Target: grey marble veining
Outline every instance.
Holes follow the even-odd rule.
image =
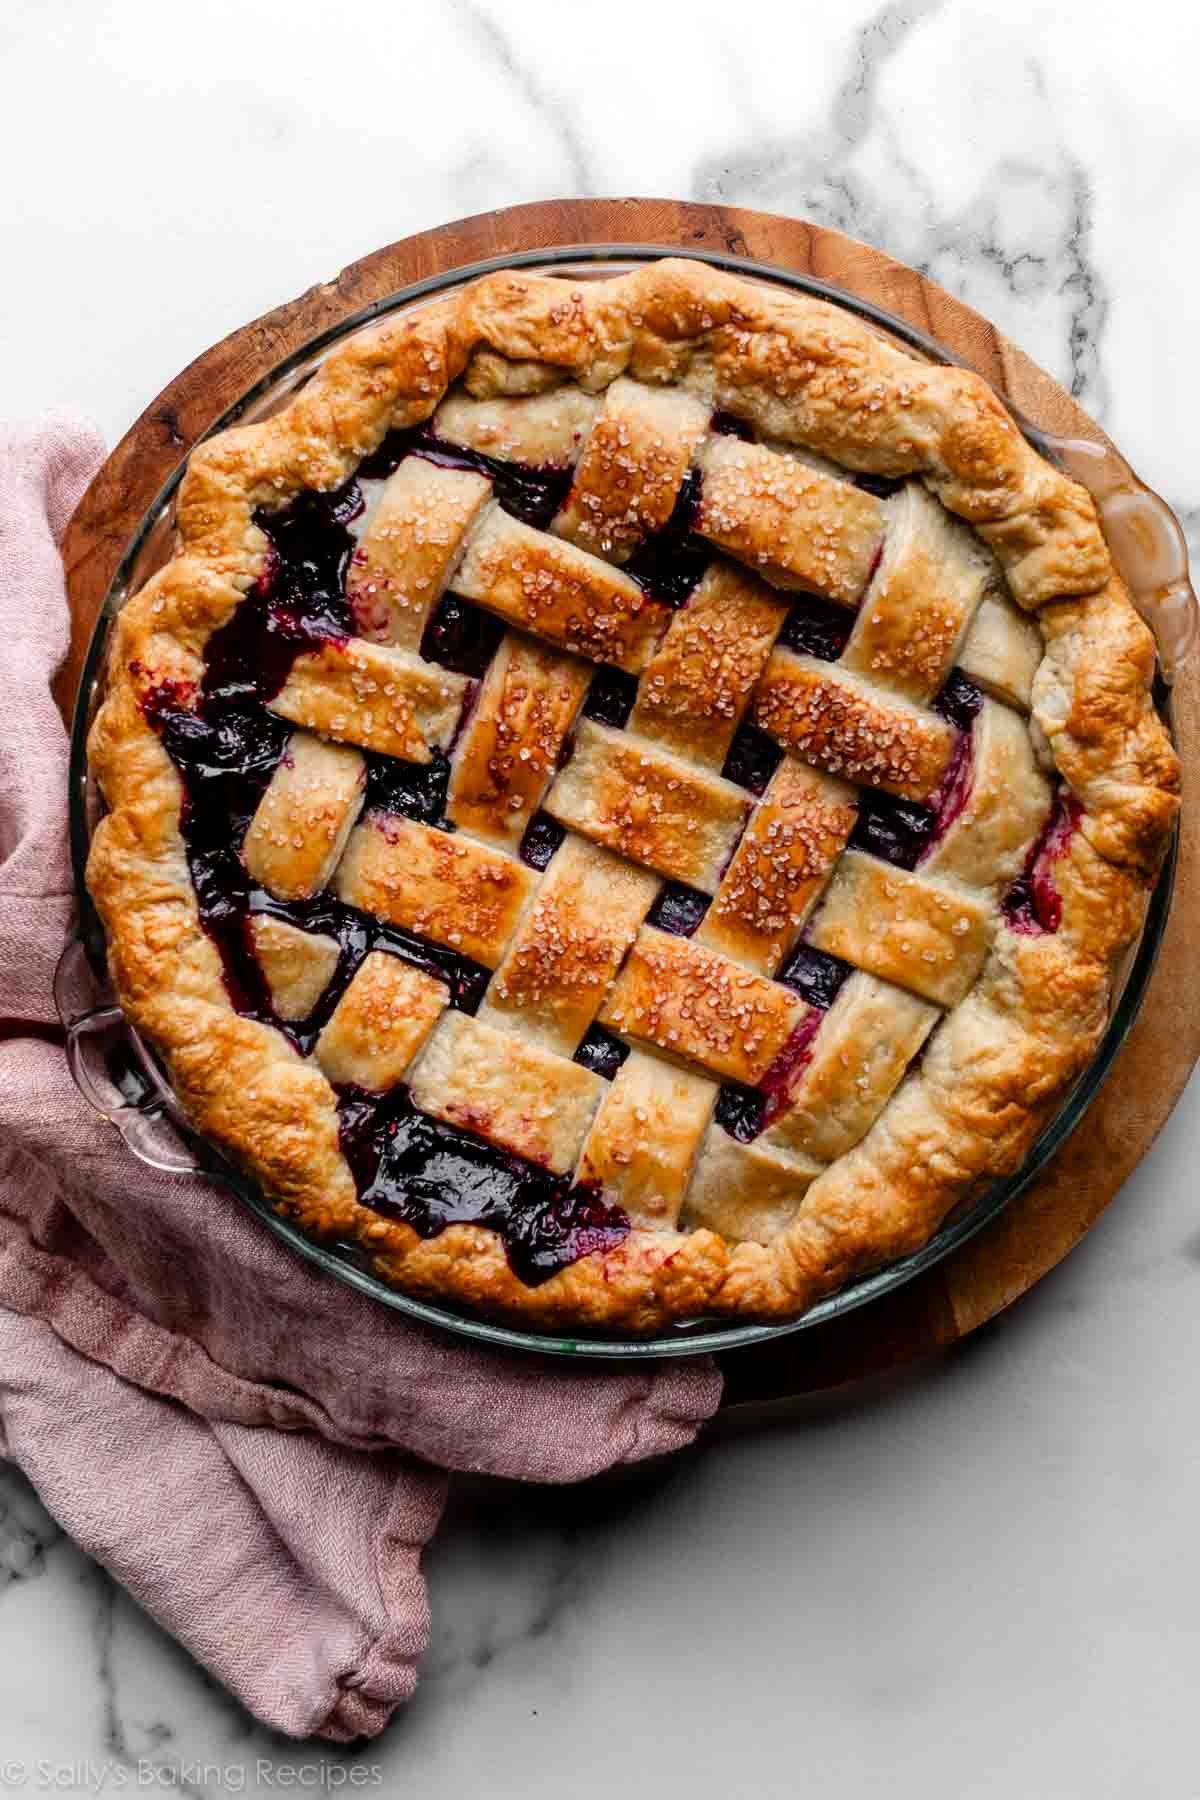
[[[11,1582],[34,1579],[44,1572],[46,1553],[62,1536],[60,1529],[50,1517],[27,1482],[10,1466],[0,1465],[0,1596]]]
[[[442,1796],[675,1795],[911,1794],[934,1800],[1183,1800],[1195,1793],[1193,1699],[1200,1666],[1197,1460],[1200,1106],[1194,1086],[1118,1203],[1063,1269],[959,1354],[878,1394],[837,1396],[778,1427],[586,1492],[459,1491],[428,1562],[435,1626],[421,1690],[379,1745],[346,1752],[284,1743],[249,1719],[57,1530],[19,1475],[0,1467],[0,1759],[53,1764],[58,1792],[94,1793],[106,1769],[147,1790],[214,1796],[363,1768],[389,1792]],[[1178,0],[1049,6],[1044,0],[852,0],[842,6],[608,0],[601,13],[555,0],[357,0],[351,28],[314,4],[207,0],[203,32],[149,0],[10,0],[0,12],[0,150],[19,178],[0,184],[0,222],[11,271],[0,327],[5,409],[72,403],[96,414],[112,440],[175,371],[224,332],[382,242],[465,213],[562,193],[671,193],[801,214],[879,244],[974,304],[1071,388],[1182,515],[1197,548],[1194,189],[1200,142],[1193,97],[1200,24]]]
[[[1043,360],[1088,409],[1102,419],[1108,397],[1100,357],[1107,310],[1106,288],[1093,252],[1094,202],[1090,174],[1054,128],[1054,99],[1038,61],[1022,56],[1015,72],[1014,143],[990,145],[965,200],[948,198],[905,139],[903,85],[893,98],[883,79],[900,56],[913,53],[913,33],[945,13],[944,0],[891,0],[847,35],[842,74],[823,117],[784,137],[758,138],[703,157],[695,170],[694,189],[701,197],[801,214],[888,250],[1020,334],[1035,306],[1054,352]],[[1032,126],[1041,154],[1017,147]],[[959,11],[960,30],[970,14],[968,7]],[[996,306],[996,287],[1007,306]]]

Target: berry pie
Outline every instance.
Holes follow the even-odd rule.
[[[698,1316],[780,1318],[926,1242],[952,1208],[1018,1164],[1093,1052],[1107,1022],[1115,959],[1135,936],[1178,809],[1179,765],[1151,697],[1156,648],[1113,568],[1089,493],[1034,452],[982,377],[915,358],[838,306],[667,258],[604,282],[498,272],[347,339],[275,417],[221,433],[195,450],[179,494],[174,557],[121,611],[89,753],[106,801],[88,871],[123,1009],[160,1053],[191,1121],[309,1233],[355,1243],[399,1289],[548,1327],[649,1329]]]

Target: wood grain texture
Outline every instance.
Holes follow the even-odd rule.
[[[876,249],[805,222],[748,210],[651,199],[542,202],[466,219],[389,245],[219,342],[190,365],[153,401],[105,463],[78,507],[63,544],[73,621],[72,647],[55,691],[66,715],[72,707],[89,636],[126,543],[148,504],[196,439],[256,380],[321,331],[398,289],[461,264],[540,247],[622,241],[733,253],[810,274],[881,305],[937,338],[981,371],[1032,420],[1052,432],[1104,438],[1063,389],[965,304]],[[947,1261],[888,1297],[822,1326],[726,1358],[726,1410],[813,1391],[889,1370],[954,1343],[1020,1297],[1083,1237],[1152,1143],[1200,1055],[1200,1012],[1191,999],[1189,936],[1194,935],[1200,886],[1195,803],[1186,791],[1175,905],[1142,1014],[1085,1120],[1033,1188]],[[1194,664],[1175,689],[1176,724],[1186,766],[1200,737],[1200,674]]]

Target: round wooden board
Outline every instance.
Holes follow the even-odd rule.
[[[56,691],[64,713],[70,714],[90,633],[125,545],[154,494],[202,432],[250,386],[292,351],[348,315],[415,281],[478,260],[539,247],[626,242],[732,253],[802,271],[875,302],[929,333],[980,370],[1031,419],[1052,432],[1103,437],[1065,391],[974,311],[912,270],[864,244],[815,225],[761,212],[660,200],[616,199],[537,203],[458,221],[383,248],[221,341],[191,364],[154,400],[108,459],[81,501],[63,548],[74,624],[71,650]],[[1192,999],[1188,934],[1194,930],[1199,896],[1195,801],[1186,803],[1175,899],[1155,975],[1139,1019],[1085,1120],[1033,1188],[952,1257],[892,1295],[825,1325],[725,1357],[727,1409],[796,1396],[888,1370],[954,1343],[1022,1295],[1084,1236],[1148,1148],[1170,1112],[1200,1052],[1200,1012]],[[1174,690],[1181,751],[1189,762],[1200,731],[1200,669],[1193,665]]]

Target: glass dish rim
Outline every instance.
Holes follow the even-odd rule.
[[[1145,922],[1115,1007],[1095,1055],[1014,1175],[993,1183],[912,1254],[856,1281],[792,1319],[750,1324],[685,1325],[652,1337],[606,1338],[527,1330],[418,1299],[392,1287],[276,1213],[260,1190],[205,1144],[204,1171],[230,1189],[276,1236],[324,1272],[423,1324],[499,1349],[607,1361],[677,1358],[759,1345],[826,1323],[906,1285],[964,1245],[1028,1188],[1083,1119],[1138,1016],[1163,937],[1171,903],[1178,850],[1177,830],[1149,902]],[[530,249],[457,266],[382,296],[298,346],[236,399],[196,440],[197,444],[226,429],[287,378],[337,342],[381,318],[494,271],[521,267],[560,272],[575,264],[634,264],[668,257],[685,258],[812,295],[850,311],[934,361],[967,367],[965,360],[907,321],[851,292],[809,275],[729,253],[653,244],[596,243]],[[89,845],[86,740],[110,629],[149,535],[168,508],[187,468],[190,448],[151,499],[120,558],[92,630],[73,711],[69,763],[69,834],[80,940],[94,968],[104,966],[104,933],[83,880]],[[1051,439],[1005,402],[1024,434],[1039,452],[1053,460]],[[1169,695],[1163,710],[1170,725]]]

